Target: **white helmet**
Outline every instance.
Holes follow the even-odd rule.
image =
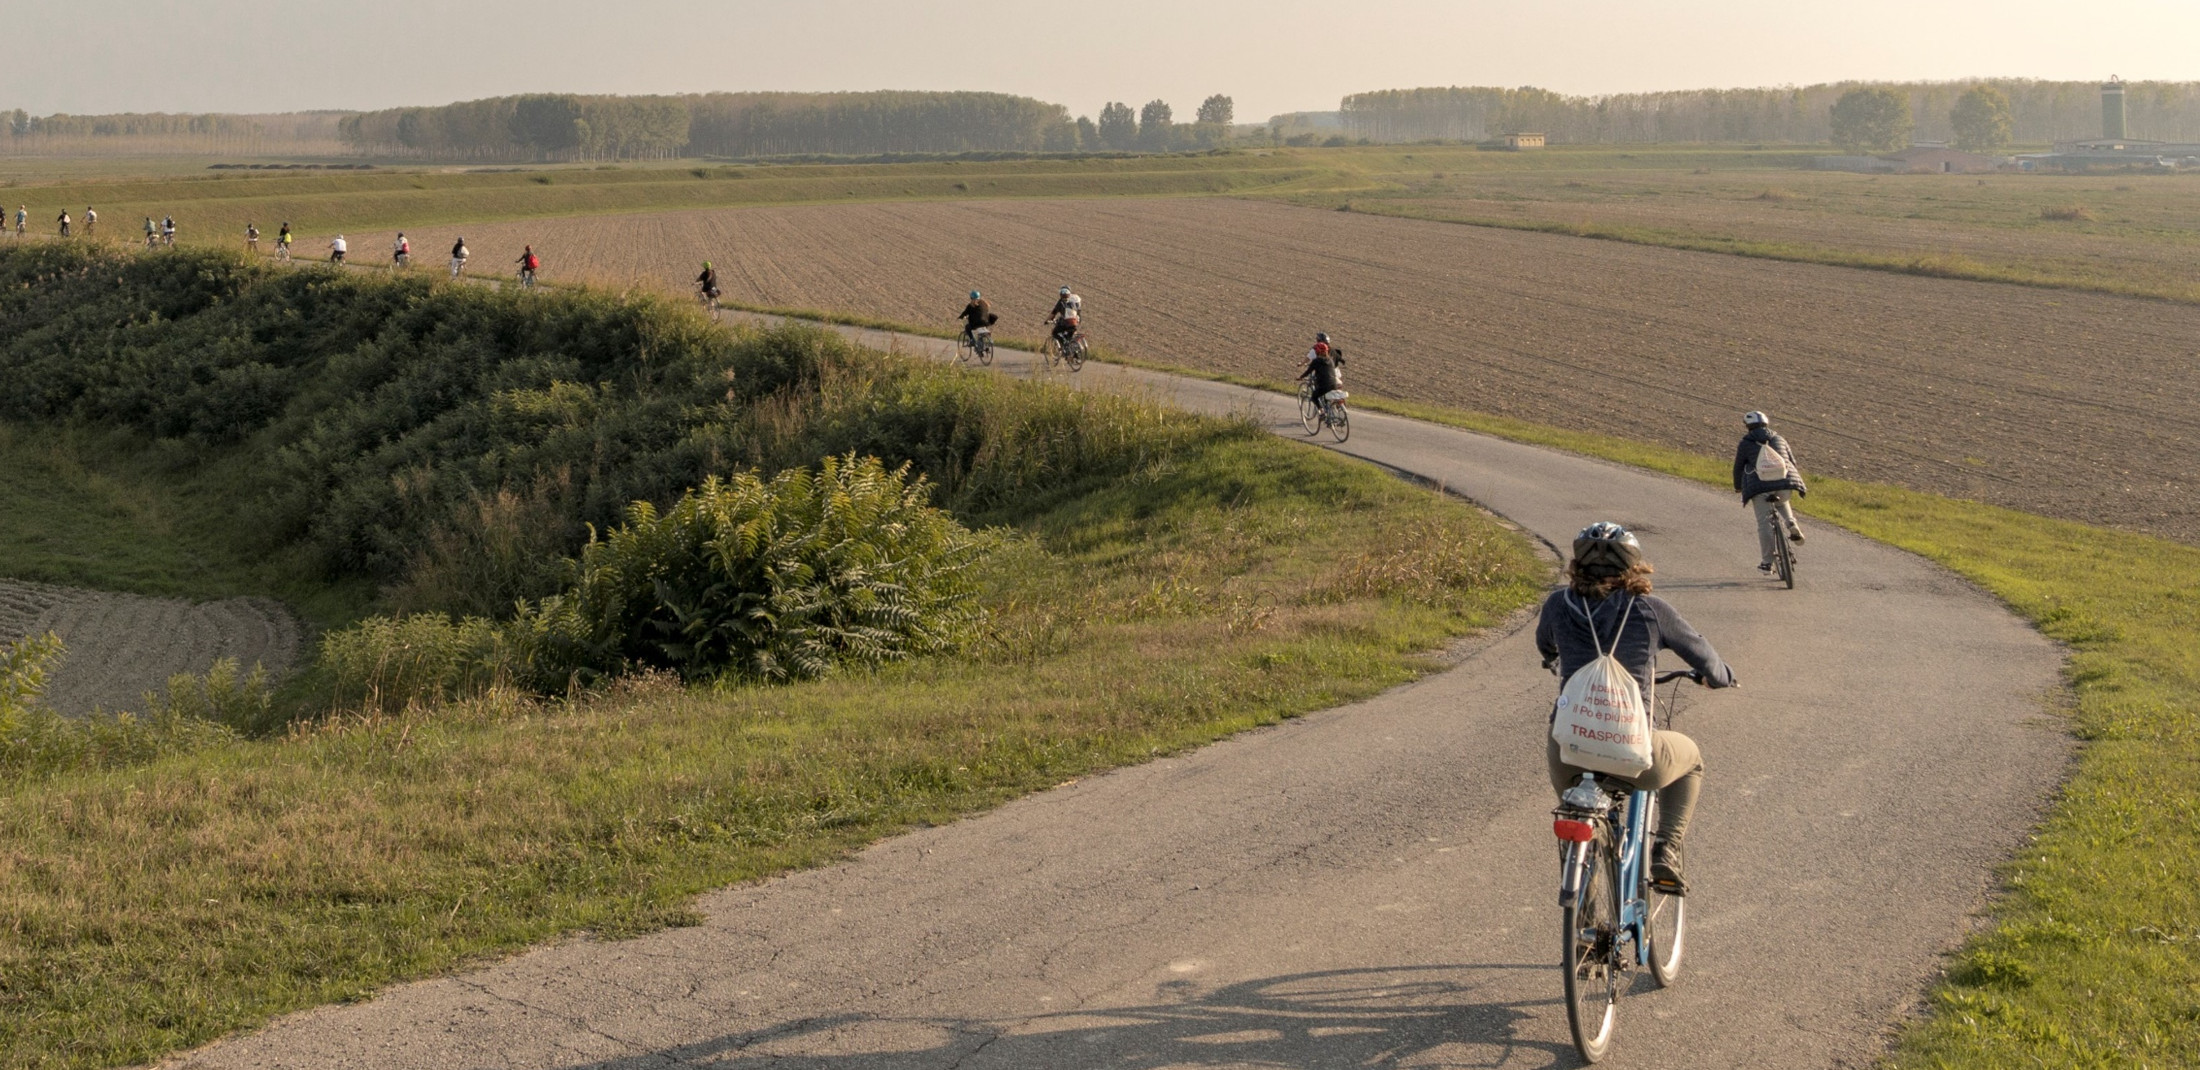
[[[1059,294],[1067,296],[1072,293],[1071,287],[1065,285],[1060,288]]]
[[[1746,427],[1752,428],[1766,426],[1770,423],[1766,414],[1760,411],[1752,411],[1745,414],[1743,418]]]

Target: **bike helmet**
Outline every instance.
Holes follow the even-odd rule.
[[[981,299],[981,293],[977,290],[973,290],[969,292],[969,299],[973,301]]]
[[[1317,342],[1313,348],[1314,352],[1317,356],[1325,356],[1329,354],[1330,348],[1327,342]]]
[[[1765,413],[1758,411],[1752,411],[1745,414],[1743,418],[1746,427],[1752,428],[1768,426],[1769,420]]]
[[[1065,285],[1060,288],[1059,294],[1066,296],[1072,293],[1071,287]]]
[[[1642,562],[1643,554],[1637,537],[1622,525],[1611,522],[1597,522],[1583,529],[1576,535],[1572,545],[1574,559],[1584,569],[1599,573],[1616,574]]]
[[[1315,340],[1317,344],[1321,344],[1329,342],[1329,336],[1324,332],[1317,332]]]

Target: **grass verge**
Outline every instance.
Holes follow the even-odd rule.
[[[1427,652],[1532,600],[1546,572],[1522,541],[1471,509],[1339,457],[1294,447],[1247,427],[1181,438],[1184,445],[1018,519],[984,569],[989,634],[970,652],[790,686],[680,686],[665,677],[631,678],[607,693],[548,702],[497,691],[475,701],[314,722],[268,740],[231,740],[131,767],[22,778],[0,787],[0,907],[12,923],[0,955],[0,1064],[46,1069],[141,1062],[305,1006],[346,999],[578,929],[618,936],[691,921],[690,896],[727,883],[828,860],[894,831],[953,818],[1079,776],[1372,694],[1432,668]]]

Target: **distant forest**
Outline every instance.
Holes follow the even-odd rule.
[[[782,155],[1074,150],[1078,131],[1063,106],[992,92],[886,92],[854,93],[721,93],[679,96],[596,96],[545,94],[493,98],[435,107],[396,108],[347,116],[339,124],[340,135],[353,150],[374,155],[483,160],[600,160],[698,156],[744,157]]]
[[[1619,143],[1696,142],[1825,144],[1830,141],[1829,108],[1847,90],[1880,84],[1908,95],[1918,140],[1951,139],[1949,115],[1959,95],[1980,81],[1915,83],[1835,83],[1783,88],[1699,90],[1572,97],[1536,88],[1447,87],[1365,92],[1343,98],[1341,112],[1347,137],[1385,143],[1437,140],[1476,141],[1511,132],[1542,132],[1558,143]],[[2015,141],[2041,142],[2102,136],[2100,82],[2059,82],[2013,79],[1984,79],[2008,95]],[[2200,82],[2132,82],[2126,90],[2130,137],[2171,141],[2200,141]]]
[[[163,153],[203,155],[338,154],[346,151],[337,130],[343,112],[313,112],[251,115],[143,113],[32,116],[19,109],[0,112],[0,154],[89,155]]]

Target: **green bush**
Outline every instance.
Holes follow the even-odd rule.
[[[37,775],[138,764],[160,756],[193,750],[236,738],[229,725],[251,726],[269,722],[274,707],[263,670],[242,678],[233,659],[218,661],[205,677],[183,674],[170,678],[165,693],[146,694],[147,713],[98,712],[86,717],[67,717],[39,705],[48,672],[66,653],[58,638],[48,635],[29,637],[0,649],[0,772]]]
[[[890,471],[877,458],[827,457],[819,470],[788,469],[767,481],[750,474],[707,482],[662,514],[645,502],[631,507],[626,524],[584,548],[574,588],[522,616],[516,627],[538,673],[550,676],[598,675],[633,666],[665,667],[690,677],[727,672],[767,681],[822,676],[841,664],[875,665],[955,648],[967,640],[983,620],[970,570],[985,541],[927,502],[931,489],[904,464]]]
[[[322,638],[318,670],[326,675],[332,700],[342,708],[393,711],[423,702],[474,697],[521,674],[504,628],[476,616],[455,620],[443,613],[425,613],[391,617],[374,617]]]

